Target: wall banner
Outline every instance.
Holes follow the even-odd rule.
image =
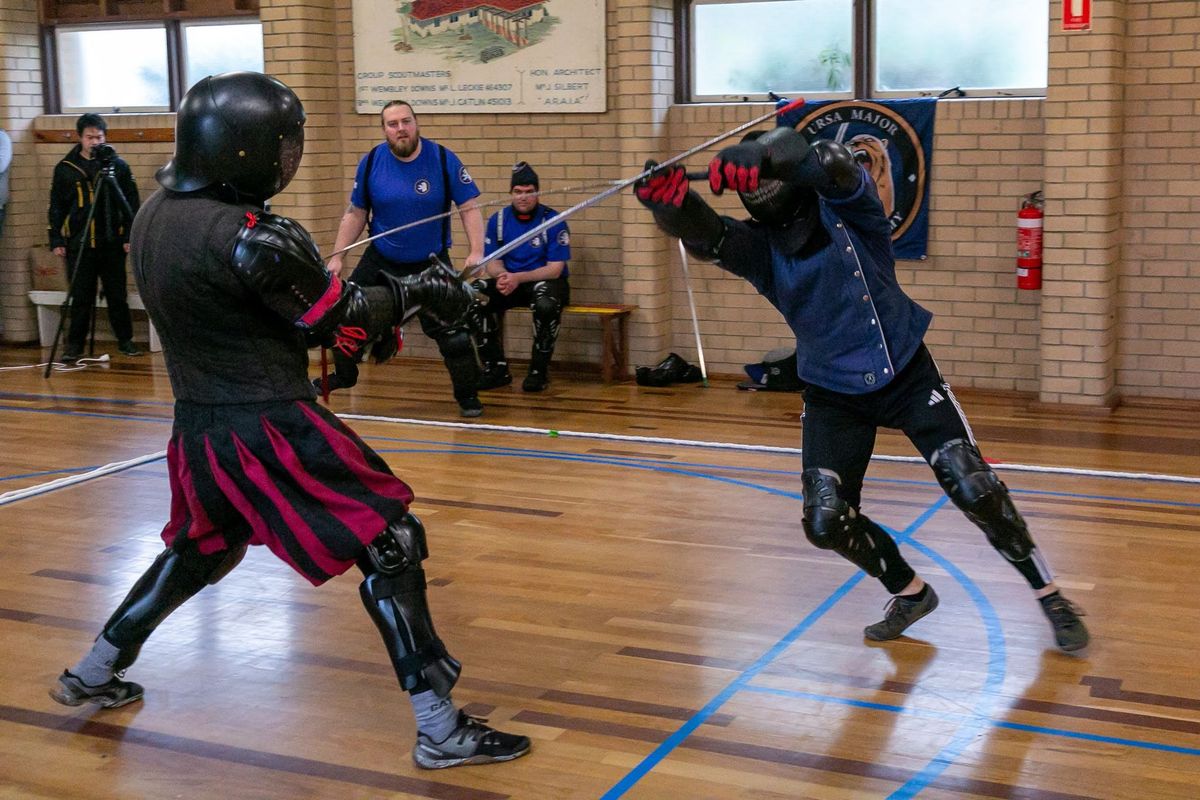
[[[817,137],[832,139],[848,146],[873,177],[892,226],[895,256],[902,259],[922,259],[926,257],[928,238],[928,196],[936,104],[936,98],[898,100],[844,100],[811,102],[779,118],[779,124],[793,126],[810,141]]]
[[[352,0],[357,113],[374,114],[391,99],[408,101],[417,113],[598,112],[606,111],[606,25],[604,1],[596,0]]]

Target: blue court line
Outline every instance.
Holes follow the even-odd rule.
[[[1099,500],[1165,507],[1200,508],[1200,502],[1157,500],[1111,495],[1101,495],[1014,488],[1009,491],[1016,495],[1056,497],[1090,500]],[[477,449],[492,452],[515,452],[539,454],[547,451],[429,440],[380,436],[360,436],[366,441],[383,441],[426,444],[452,449]],[[36,413],[162,423],[173,423],[172,418],[139,416],[55,409],[38,409],[0,406],[0,411]],[[729,471],[741,471],[788,476],[800,474],[792,471],[760,469],[752,467],[739,467],[691,462],[664,462],[670,464]],[[909,479],[867,478],[867,483],[891,484],[941,488],[936,482]],[[625,464],[658,463],[658,460],[628,456],[610,456],[604,463],[616,465]],[[110,400],[106,399],[62,396],[62,399],[72,399],[131,404],[135,403],[173,405],[163,401]],[[7,397],[45,398],[45,395],[22,395],[11,393],[0,393],[0,399]],[[1116,480],[1131,480],[1118,476],[1089,476],[1097,479]],[[392,449],[384,452],[410,452],[402,449]],[[438,450],[418,450],[412,452],[446,452]],[[788,457],[785,453],[768,455]]]
[[[5,476],[0,476],[0,482],[30,478],[43,477],[52,475],[82,473],[96,469],[97,465],[69,468],[65,468],[28,473]]]
[[[951,721],[963,721],[971,718],[970,714],[925,709],[853,699],[795,690],[780,689],[764,686],[751,685],[744,688],[748,692],[774,695],[837,705],[842,705],[924,718]],[[1093,734],[1046,726],[1017,723],[991,718],[977,718],[989,727],[1009,729],[1046,735],[1065,737],[1103,743],[1117,744],[1142,749],[1170,752],[1185,755],[1200,756],[1200,748],[1171,745],[1144,740]]]
[[[110,403],[116,405],[144,405],[172,407],[175,401],[162,401],[138,399],[100,397],[34,393],[0,392],[0,400],[6,399],[27,400],[47,400],[85,402],[97,402]]]
[[[8,407],[0,406],[0,410],[13,412],[37,414],[57,415],[114,420],[164,423],[172,424],[174,420],[170,417],[145,417],[133,415],[116,413],[87,412],[74,410],[48,409],[43,409],[20,407]]]
[[[857,571],[746,670],[739,675],[674,733],[661,743],[632,770],[601,796],[601,800],[614,800],[621,797],[674,750],[692,733],[751,680],[789,647],[865,577],[865,573]],[[943,495],[896,538],[898,544],[910,538],[948,499]]]
[[[950,561],[926,545],[909,537],[908,544],[913,547],[947,571],[967,592],[981,615],[987,638],[989,655],[986,680],[979,692],[974,715],[976,721],[965,723],[956,733],[953,739],[936,754],[924,768],[889,796],[889,800],[908,800],[927,787],[959,757],[964,750],[974,742],[977,734],[986,729],[986,725],[978,720],[992,717],[998,703],[1005,676],[1006,647],[1002,627],[996,611],[977,584]]]
[[[747,683],[792,644],[864,578],[861,571],[850,578],[692,718],[603,796],[604,800],[620,797],[667,755],[739,690],[764,691]],[[974,739],[979,730],[990,726],[1111,743],[1184,754],[1200,754],[1192,749],[1116,737],[1106,737],[1021,724],[990,720],[981,709],[973,715],[949,715],[945,717],[966,723],[951,742],[938,753],[921,772],[892,794],[890,798],[911,798],[932,783]],[[986,598],[974,583],[954,565],[931,549],[910,538],[948,500],[943,495],[902,533],[895,536],[898,544],[910,544],[936,562],[966,588],[981,612],[988,630],[990,658],[988,676],[979,705],[992,705],[1002,683],[1005,658],[1003,638],[998,619]],[[393,452],[434,452],[455,454],[467,450],[474,454],[507,457],[530,457],[632,467],[703,478],[801,499],[802,495],[776,491],[768,487],[681,469],[678,463],[661,466],[647,463],[644,459],[606,458],[568,454],[548,454],[544,451],[473,445],[439,444],[437,449],[397,449]],[[910,713],[918,711],[828,697],[829,701]]]
[[[449,453],[459,451],[481,451],[498,455],[513,454],[539,458],[560,454],[542,449],[536,449],[408,439],[377,436],[362,436],[365,441],[382,441],[431,445],[431,448],[375,448],[379,453]],[[659,465],[681,469],[716,469],[732,472],[746,472],[799,477],[801,473],[787,470],[774,470],[704,463],[610,455],[600,456],[579,454],[579,458],[590,459],[616,465],[645,466]],[[1089,500],[1100,500],[1163,507],[1200,508],[1200,503],[1194,502],[1127,497],[1013,488],[1008,488],[1013,495],[1042,496]],[[936,481],[868,477],[865,482],[872,484],[907,485],[934,489],[939,493],[943,491]]]

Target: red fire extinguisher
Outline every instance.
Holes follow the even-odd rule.
[[[1024,197],[1017,215],[1017,284],[1019,289],[1035,290],[1041,288],[1043,244],[1043,193],[1038,191]]]

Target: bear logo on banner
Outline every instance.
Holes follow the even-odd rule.
[[[904,259],[923,259],[926,255],[928,236],[928,192],[936,99],[916,99],[893,101],[863,101],[857,100],[812,102],[780,117],[779,124],[792,126],[808,139],[827,138],[844,143],[868,172],[875,183],[893,232],[892,238],[896,257]]]

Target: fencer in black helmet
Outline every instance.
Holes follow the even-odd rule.
[[[185,94],[177,114],[175,156],[155,174],[158,181],[165,189],[177,192],[192,192],[222,184],[235,191],[239,199],[261,204],[284,188],[296,173],[303,151],[305,114],[300,100],[290,88],[275,78],[257,72],[232,72],[203,78]]]
[[[720,215],[689,187],[687,171],[679,165],[651,172],[634,184],[635,196],[652,211],[660,228],[677,237],[692,252],[749,281],[785,318],[796,340],[795,379],[805,384],[802,469],[804,505],[801,526],[812,545],[833,551],[878,580],[892,596],[883,620],[863,628],[866,640],[893,640],[939,605],[936,593],[904,558],[891,534],[861,511],[863,483],[880,426],[904,432],[926,459],[945,492],[1028,583],[1051,625],[1057,646],[1068,652],[1087,646],[1089,635],[1076,607],[1061,595],[1007,489],[984,458],[951,391],[923,341],[933,315],[906,294],[898,281],[889,219],[872,178],[842,143],[821,138],[809,144],[797,130],[783,126],[720,151],[708,167],[709,188],[716,194],[735,189],[753,218],[747,222]]]
[[[412,275],[382,275],[374,285],[361,287],[328,271],[311,236],[293,219],[265,212],[261,205],[294,177],[302,152],[304,114],[298,97],[280,81],[252,72],[204,78],[186,95],[179,113],[176,157],[157,174],[162,186],[140,209],[131,228],[131,257],[140,295],[163,344],[163,356],[175,401],[175,419],[167,461],[171,487],[170,518],[160,535],[165,547],[109,618],[84,658],[60,675],[50,695],[64,705],[120,706],[143,699],[144,687],[123,677],[159,625],[184,602],[235,568],[250,544],[263,544],[315,586],[353,569],[363,574],[359,599],[380,633],[400,686],[407,691],[417,720],[413,757],[419,767],[431,769],[513,760],[530,752],[529,737],[495,730],[458,708],[450,694],[462,668],[436,633],[427,599],[422,561],[429,555],[424,525],[408,510],[414,494],[384,461],[331,412],[317,404],[308,375],[308,342],[338,340],[350,351],[375,338],[395,342],[395,328],[418,310],[456,323],[473,302],[470,289],[453,273],[437,265]]]

